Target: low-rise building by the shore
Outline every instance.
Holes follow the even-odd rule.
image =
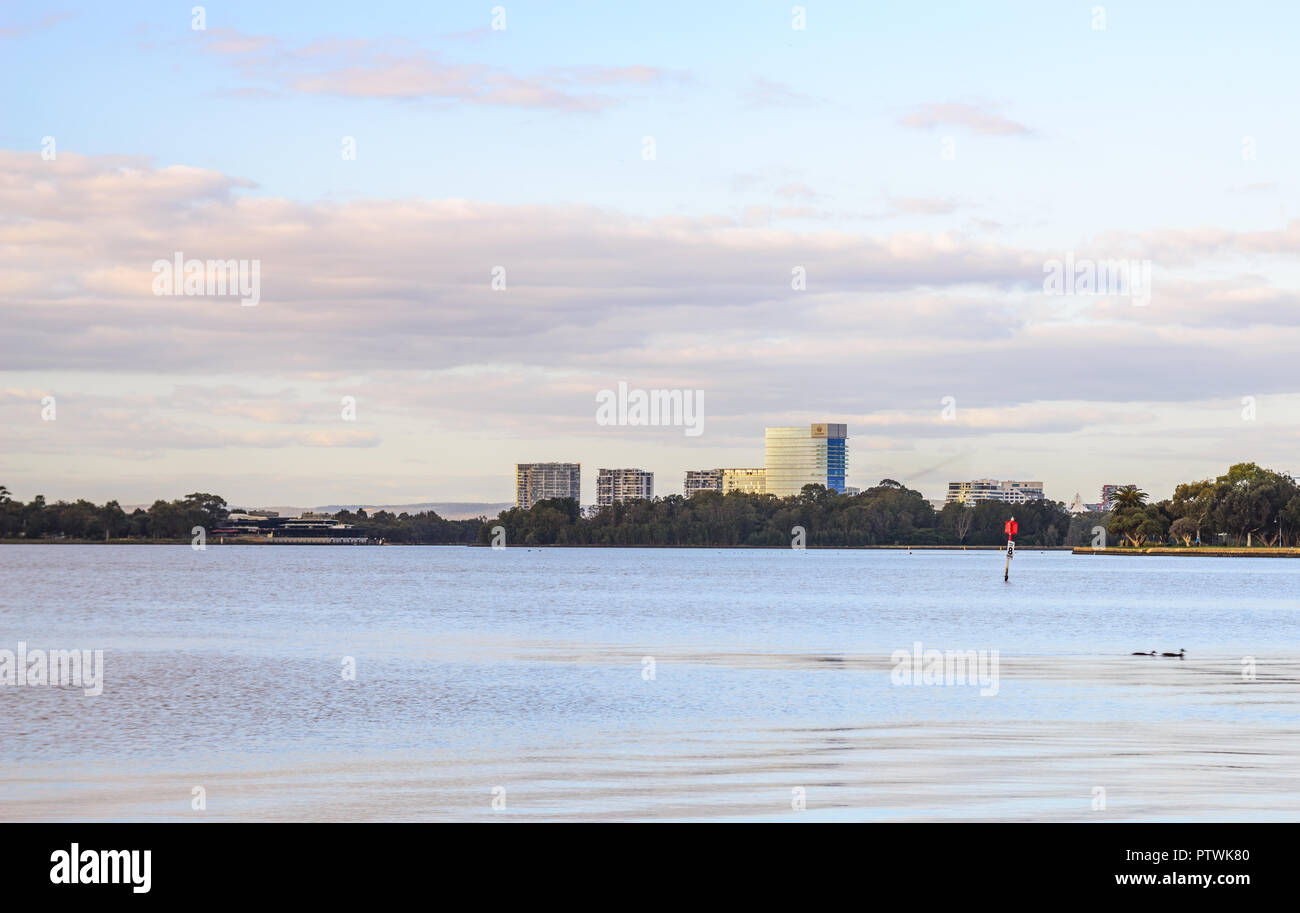
[[[958,503],[971,504],[981,501],[989,500],[1015,504],[1044,499],[1043,485],[1042,481],[1029,481],[983,479],[949,482],[945,503]]]
[[[250,512],[230,514],[206,533],[218,540],[230,539],[265,540],[273,543],[294,544],[367,544],[375,541],[367,528],[339,522],[329,517],[299,518],[261,516]]]

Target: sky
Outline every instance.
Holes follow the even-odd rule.
[[[680,493],[685,469],[763,465],[763,427],[828,421],[848,424],[850,486],[893,478],[937,499],[951,479],[1041,479],[1050,499],[1098,501],[1103,483],[1134,483],[1158,497],[1245,460],[1298,473],[1300,280],[1300,66],[1293,55],[1300,8],[1288,3],[649,3],[509,2],[3,4],[0,15],[0,480],[15,496],[144,502],[210,490],[239,505],[512,501],[517,461],[581,461],[587,503],[600,466],[654,470],[657,494]],[[599,424],[596,395],[619,387],[703,392],[703,430]],[[258,265],[257,305],[222,294],[158,294],[156,263],[181,257]],[[1073,265],[1124,260],[1150,269],[1149,296],[1118,287],[1052,287],[1044,278],[1067,257]]]

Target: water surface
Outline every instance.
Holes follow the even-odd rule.
[[[0,648],[103,649],[107,681],[97,698],[72,688],[0,686],[0,818],[31,820],[582,820],[625,819],[850,820],[1300,820],[1300,562],[1277,559],[1106,557],[1020,551],[1004,585],[1001,554],[985,551],[386,548],[0,545]],[[891,653],[923,649],[999,651],[997,694],[982,697],[979,685],[896,685]],[[1131,657],[1132,650],[1180,650],[1187,660]],[[191,809],[194,788],[205,791],[206,810]],[[343,678],[345,656],[355,662],[355,681]]]

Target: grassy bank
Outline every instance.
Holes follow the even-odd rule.
[[[629,548],[652,549],[717,549],[740,550],[791,550],[791,545],[720,545],[698,544],[620,544],[598,543],[561,543],[508,545],[507,548],[533,549],[568,548],[610,549]],[[803,550],[887,550],[910,551],[1003,551],[1003,546],[995,545],[863,545],[859,546],[837,545],[806,545]],[[1038,546],[1016,545],[1016,552],[1043,551],[1069,551],[1071,546]],[[479,547],[489,547],[480,543]]]
[[[1109,548],[1095,549],[1087,546],[1073,548],[1073,555],[1142,555],[1208,557],[1261,557],[1300,558],[1300,548],[1272,548],[1260,547],[1244,548],[1222,547],[1191,547]]]

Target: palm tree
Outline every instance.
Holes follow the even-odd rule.
[[[1133,485],[1127,485],[1117,489],[1113,494],[1111,499],[1112,509],[1116,512],[1135,507],[1140,507],[1146,504],[1149,495]]]

